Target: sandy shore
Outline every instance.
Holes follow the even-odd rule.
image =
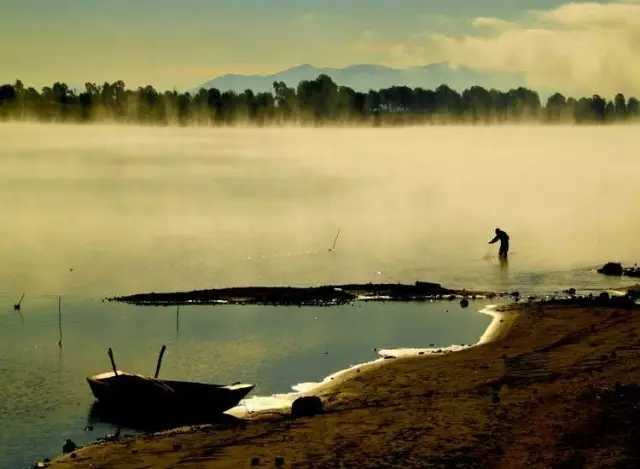
[[[553,305],[517,305],[501,312],[479,345],[453,353],[391,359],[345,373],[313,391],[324,400],[325,415],[296,419],[275,413],[199,429],[133,438],[89,446],[54,461],[50,467],[121,467],[126,468],[159,467],[274,467],[277,458],[287,467],[554,467],[638,467],[640,456],[636,438],[640,435],[640,412],[637,405],[640,392],[635,384],[640,382],[640,311],[604,306]]]

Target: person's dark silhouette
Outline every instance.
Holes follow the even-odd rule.
[[[502,258],[507,258],[509,247],[509,238],[508,234],[504,231],[496,227],[495,232],[495,237],[488,243],[491,244],[495,243],[500,240],[499,257]]]

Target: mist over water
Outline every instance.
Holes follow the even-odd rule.
[[[638,216],[637,130],[632,127],[432,127],[389,129],[253,129],[239,128],[217,129],[0,124],[0,196],[3,217],[0,254],[0,467],[30,467],[34,459],[58,454],[65,437],[83,445],[116,430],[118,426],[91,416],[92,397],[83,378],[108,369],[105,348],[114,347],[119,368],[150,374],[161,343],[169,346],[161,377],[216,383],[247,381],[257,385],[252,396],[286,392],[296,383],[318,380],[342,368],[376,358],[375,349],[473,343],[481,336],[490,319],[476,312],[487,303],[478,300],[463,310],[457,302],[356,304],[330,308],[246,306],[189,306],[179,310],[100,302],[103,297],[136,292],[185,290],[240,285],[306,285],[347,282],[394,282],[435,281],[451,287],[547,293],[570,287],[584,288],[625,285],[633,282],[596,275],[592,267],[610,259],[635,263]],[[497,225],[511,235],[509,267],[502,270],[496,258],[497,246],[487,244]],[[57,295],[62,295],[64,346],[58,347]],[[26,296],[20,313],[12,307],[24,291]],[[336,250],[328,251],[340,229]]]
[[[637,141],[635,127],[432,127],[389,129],[193,129],[15,124],[0,126],[1,198],[5,221],[1,243],[0,281],[9,291],[79,292],[97,295],[257,284],[303,285],[332,282],[433,280],[456,286],[475,287],[508,284],[487,243],[497,225],[508,232],[511,238],[510,280],[520,272],[554,271],[586,267],[614,259],[633,262],[637,255],[635,241],[640,225],[636,209],[638,200]],[[339,228],[341,232],[336,252],[327,252]]]

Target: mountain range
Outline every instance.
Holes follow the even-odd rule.
[[[379,65],[364,64],[347,66],[343,68],[322,68],[307,64],[297,66],[269,75],[251,75],[227,74],[219,76],[198,86],[193,90],[215,88],[223,91],[232,90],[238,92],[250,89],[256,92],[272,91],[273,81],[282,81],[291,87],[296,87],[300,81],[314,79],[321,74],[329,75],[338,85],[351,87],[355,90],[365,92],[371,89],[377,90],[397,85],[404,85],[414,88],[434,89],[443,83],[459,91],[474,85],[478,85],[488,88],[506,89],[525,85],[523,74],[487,72],[461,66],[454,67],[446,63],[434,63],[428,65],[405,68],[395,68]]]

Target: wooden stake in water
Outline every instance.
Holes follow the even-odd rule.
[[[177,305],[176,316],[176,338],[180,337],[179,336],[179,314],[180,312],[179,305]]]
[[[62,322],[61,301],[61,296],[58,296],[58,313],[59,333],[59,337],[58,346],[62,348]]]
[[[24,298],[25,294],[24,292],[16,304],[14,304],[14,310],[15,310],[19,311],[21,308],[21,304]]]
[[[329,252],[334,252],[336,248],[337,242],[340,235],[341,230],[339,228],[335,237],[331,248],[328,249]]]
[[[61,301],[61,297],[59,294],[58,299],[58,315],[59,335],[59,339],[58,344],[61,348],[62,344],[62,322]]]

